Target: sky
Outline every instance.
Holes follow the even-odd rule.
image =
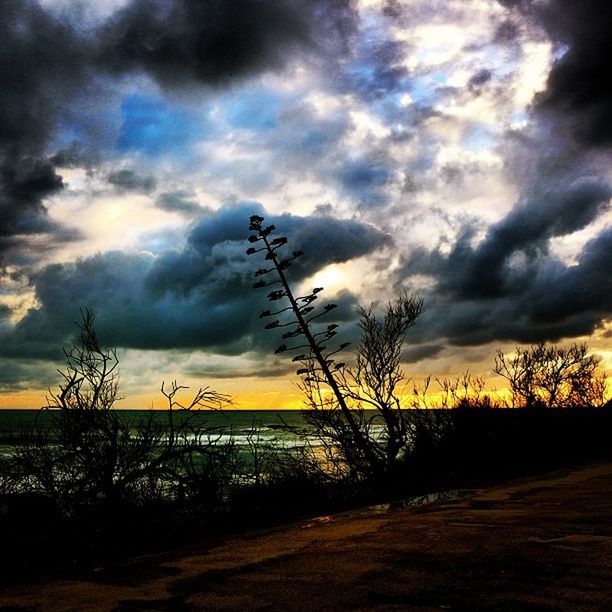
[[[92,308],[100,341],[117,348],[121,364],[121,407],[163,407],[159,388],[163,379],[231,394],[240,408],[297,408],[301,402],[291,357],[273,354],[279,335],[264,329],[259,313],[266,306],[265,295],[252,289],[253,273],[261,264],[246,256],[249,215],[261,214],[306,255],[288,273],[299,291],[323,285],[325,298],[340,305],[333,317],[342,340],[357,341],[357,308],[374,303],[377,309],[403,290],[423,296],[425,310],[409,335],[403,359],[407,377],[455,376],[467,369],[499,387],[491,372],[496,349],[511,351],[519,343],[586,341],[608,371],[612,370],[612,164],[612,37],[612,4],[593,0],[142,0],[3,0],[0,12],[0,407],[40,407],[48,389],[57,385],[63,348],[73,343],[80,308]]]

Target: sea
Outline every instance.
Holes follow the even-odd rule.
[[[283,448],[290,448],[304,444],[307,439],[310,428],[304,419],[302,410],[253,410],[241,409],[216,411],[207,410],[188,412],[174,411],[175,419],[181,419],[189,415],[192,420],[192,424],[214,432],[216,442],[221,444],[232,442],[239,448],[255,441],[259,444]],[[56,413],[50,410],[30,409],[0,409],[0,455],[10,454],[15,441],[36,426],[44,426],[51,423]],[[148,411],[123,409],[117,411],[121,418],[136,428],[138,421],[147,415]],[[167,411],[159,410],[152,413],[162,424],[167,418]]]

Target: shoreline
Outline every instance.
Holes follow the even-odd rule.
[[[612,463],[603,463],[528,477],[485,489],[472,496],[418,506],[396,507],[375,506],[296,521],[282,526],[248,531],[225,541],[199,544],[116,564],[79,577],[48,579],[0,591],[0,607],[16,610],[142,610],[269,609],[273,610],[352,609],[568,609],[612,609]]]

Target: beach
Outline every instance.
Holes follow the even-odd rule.
[[[612,464],[606,463],[558,471],[522,479],[453,500],[403,507],[402,501],[325,516],[312,516],[282,526],[250,531],[222,541],[193,544],[180,549],[99,568],[71,577],[55,577],[4,589],[0,596],[0,610],[98,610],[338,610],[342,609],[473,610],[612,610]]]

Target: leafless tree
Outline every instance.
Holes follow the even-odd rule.
[[[405,377],[401,367],[402,350],[406,339],[407,332],[415,323],[422,311],[423,300],[404,292],[386,305],[382,318],[377,316],[373,305],[367,308],[361,308],[359,324],[361,332],[361,339],[356,351],[354,367],[344,368],[341,372],[342,388],[345,394],[359,410],[370,409],[375,411],[371,424],[382,424],[382,432],[379,442],[383,449],[386,470],[390,469],[409,439],[409,427],[402,409],[399,388]]]
[[[55,501],[68,514],[101,504],[115,505],[128,500],[139,503],[162,496],[179,494],[202,473],[202,467],[209,464],[218,436],[192,418],[197,410],[221,408],[231,402],[228,397],[206,388],[199,389],[191,401],[184,405],[178,402],[177,393],[186,388],[173,383],[168,391],[162,382],[162,392],[168,400],[168,409],[165,413],[145,412],[136,424],[128,422],[114,406],[118,398],[118,361],[115,349],[103,349],[94,330],[94,313],[84,309],[79,327],[79,336],[75,345],[65,352],[66,370],[60,372],[62,379],[58,391],[50,391],[46,409],[52,411],[50,424],[34,428],[15,444],[4,484],[14,492],[40,492]]]
[[[606,388],[606,375],[598,369],[600,361],[596,356],[590,355],[586,344],[573,344],[566,348],[538,343],[527,348],[517,347],[514,355],[506,356],[502,351],[498,351],[495,363],[494,371],[508,381],[512,395],[513,405],[530,408],[541,407],[545,408],[598,406],[604,404]]]
[[[281,286],[268,294],[268,300],[276,303],[286,299],[289,303],[274,311],[264,310],[260,317],[280,317],[265,326],[269,329],[288,328],[282,339],[301,339],[303,343],[294,346],[280,345],[275,352],[306,350],[292,359],[303,365],[296,371],[302,378],[299,386],[305,396],[308,410],[305,414],[307,420],[324,442],[326,461],[334,466],[341,463],[356,477],[387,472],[395,461],[407,437],[406,423],[402,416],[397,389],[404,377],[400,367],[401,353],[407,330],[414,324],[422,309],[422,300],[403,294],[388,304],[382,319],[377,318],[372,307],[360,311],[361,342],[357,350],[355,367],[349,369],[344,362],[337,362],[334,357],[347,347],[349,343],[343,343],[337,348],[330,348],[330,342],[337,333],[335,323],[323,329],[318,328],[318,319],[335,308],[336,304],[329,304],[317,311],[312,305],[323,288],[316,288],[305,296],[295,297],[285,272],[303,252],[294,250],[291,256],[283,259],[279,253],[288,241],[286,237],[271,238],[274,226],[264,226],[262,217],[252,215],[249,228],[253,232],[248,241],[254,245],[247,250],[247,254],[263,253],[270,267],[260,269],[254,274],[261,278],[271,273],[272,281],[259,280],[254,288]],[[374,415],[364,412],[366,408],[374,409]],[[290,320],[279,318],[290,314]]]
[[[334,420],[339,430],[349,432],[355,465],[379,466],[381,457],[378,449],[362,429],[357,417],[350,409],[346,399],[340,388],[337,373],[345,364],[336,362],[332,357],[347,347],[348,343],[341,344],[337,350],[331,350],[324,344],[335,336],[337,325],[333,324],[320,331],[315,330],[317,320],[337,307],[337,304],[327,304],[317,312],[313,305],[323,288],[316,288],[305,296],[295,296],[285,273],[295,260],[303,255],[303,251],[293,251],[289,257],[283,257],[281,252],[288,242],[285,236],[272,238],[275,225],[263,226],[264,217],[253,215],[250,219],[249,229],[252,233],[248,239],[252,246],[246,251],[249,256],[261,252],[271,267],[258,269],[254,275],[260,278],[254,288],[274,288],[267,296],[270,302],[278,303],[285,300],[289,303],[274,311],[266,310],[261,313],[260,318],[290,316],[290,320],[274,319],[266,325],[266,329],[288,329],[282,336],[283,340],[302,339],[302,344],[293,345],[281,344],[276,350],[277,354],[289,351],[306,351],[294,357],[292,361],[302,363],[302,367],[297,372],[302,376],[308,404],[314,409],[320,387],[324,385],[331,390],[331,398],[324,398],[326,408],[334,407],[341,415]],[[263,280],[269,274],[273,275],[272,280]]]

